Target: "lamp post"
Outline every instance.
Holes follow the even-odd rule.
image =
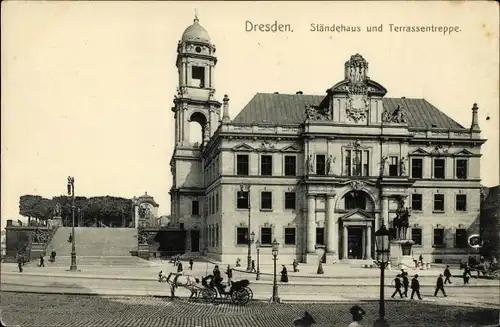
[[[260,280],[260,243],[258,239],[255,243],[256,244],[257,258],[257,267],[256,280]]]
[[[70,271],[75,271],[77,270],[76,259],[75,238],[75,202],[74,181],[75,181],[74,177],[68,176],[67,181],[68,181],[67,188],[68,193],[72,198],[72,243],[71,260]]]
[[[247,198],[248,218],[248,222],[247,237],[248,245],[247,243],[248,248],[247,259],[247,271],[251,271],[252,267],[251,266],[252,255],[251,257],[251,248],[252,240],[250,236],[251,224],[251,192],[250,194],[251,187],[250,185],[246,185],[242,183],[240,186],[240,193],[238,198],[243,200],[244,198],[245,200],[245,190],[246,188],[247,195],[246,200]]]
[[[386,266],[389,261],[389,252],[390,254],[389,245],[389,232],[385,225],[382,225],[379,230],[375,231],[377,259],[381,270],[380,288],[379,311],[379,317],[374,323],[373,327],[388,327],[389,325],[385,318],[384,280],[384,274]]]
[[[273,288],[273,292],[272,297],[270,302],[273,303],[280,303],[280,300],[278,296],[277,275],[277,256],[279,252],[279,243],[278,243],[275,238],[272,244],[272,252],[274,264]]]

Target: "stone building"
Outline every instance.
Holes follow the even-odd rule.
[[[410,214],[408,237],[415,241],[414,255],[424,254],[429,261],[440,262],[460,259],[467,257],[467,235],[479,232],[480,188],[480,149],[485,140],[481,139],[477,105],[473,104],[471,126],[463,127],[424,99],[386,98],[387,89],[369,77],[368,63],[359,53],[351,56],[344,65],[345,79],[331,86],[323,95],[257,93],[235,118],[229,117],[229,98],[226,94],[220,103],[215,97],[216,49],[207,32],[196,18],[183,34],[177,48],[178,56],[179,85],[172,109],[175,119],[175,147],[171,162],[173,185],[170,192],[172,220],[187,231],[186,248],[226,262],[234,262],[238,256],[244,261],[247,251],[249,230],[260,243],[261,261],[271,259],[271,243],[275,238],[280,244],[280,260],[291,262],[295,257],[301,262],[317,262],[317,248],[324,249],[328,263],[339,260],[375,258],[374,233],[383,223],[392,229],[397,210],[409,208]],[[189,142],[189,122],[198,122],[202,129],[203,140],[199,143]]]

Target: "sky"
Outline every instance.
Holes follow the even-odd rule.
[[[481,178],[484,185],[499,185],[499,41],[498,6],[493,2],[265,2],[45,2],[17,2],[2,2],[1,105],[1,216],[3,229],[7,219],[19,219],[18,200],[22,194],[35,194],[50,198],[65,193],[68,174],[75,177],[75,194],[83,196],[113,195],[130,198],[148,192],[160,204],[159,214],[169,214],[171,178],[169,163],[173,150],[174,120],[171,108],[178,80],[175,63],[177,43],[183,32],[193,21],[195,11],[217,48],[218,61],[215,74],[216,96],[220,102],[226,93],[230,98],[230,115],[234,118],[256,92],[325,94],[325,90],[344,78],[344,62],[358,52],[369,62],[369,76],[388,90],[388,97],[424,98],[464,126],[470,126],[472,104],[478,102],[482,136],[488,140],[483,147]],[[388,24],[458,26],[459,31],[451,34],[390,32]],[[294,32],[245,32],[246,21],[257,23],[289,23]],[[311,32],[310,24],[361,26],[361,32]],[[384,31],[368,33],[364,26],[381,24]]]

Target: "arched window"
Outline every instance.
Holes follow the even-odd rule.
[[[355,191],[351,191],[344,196],[345,210],[361,209],[366,210],[367,201],[366,200],[366,194],[363,192]]]
[[[188,129],[188,139],[189,143],[193,145],[197,144],[199,145],[203,144],[204,135],[205,131],[205,127],[207,127],[207,119],[205,115],[199,112],[194,112],[190,117],[188,121],[189,122]]]

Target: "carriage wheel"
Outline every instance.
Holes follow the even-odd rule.
[[[249,292],[250,300],[254,299],[253,298],[253,292],[251,288],[247,287],[244,288]]]
[[[250,300],[250,292],[245,288],[240,288],[242,289],[234,290],[231,296],[233,303],[241,305],[243,305],[247,304]]]
[[[161,282],[163,283],[167,282],[167,277],[166,276],[162,276],[160,279]]]
[[[209,289],[203,289],[200,294],[201,298],[201,300],[205,303],[212,303],[215,299],[215,292]]]

